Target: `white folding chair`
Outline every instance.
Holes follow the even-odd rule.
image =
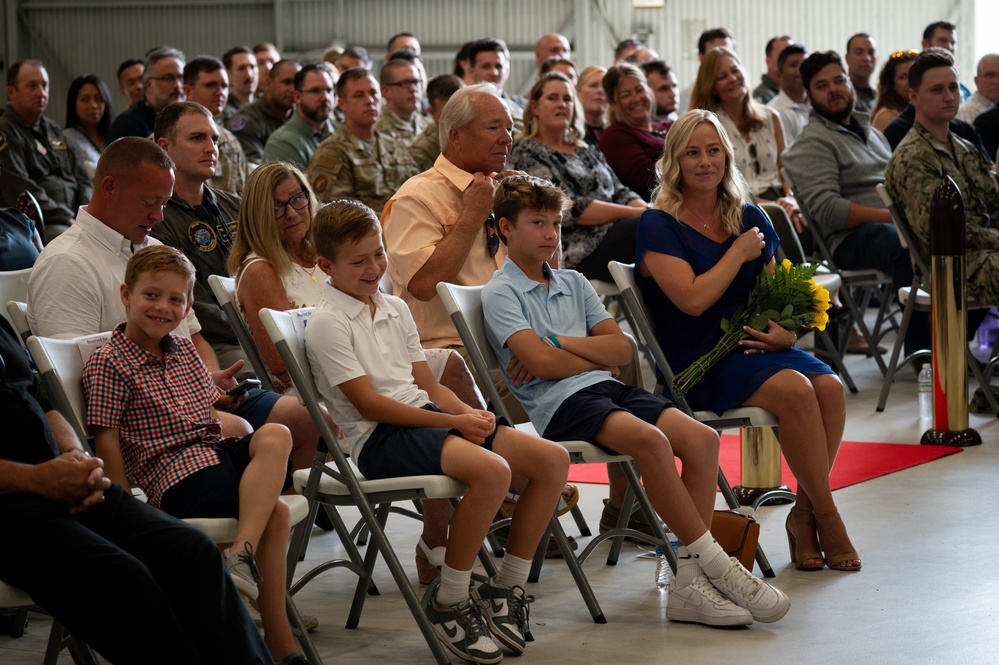
[[[877,191],[891,214],[902,246],[908,249],[913,266],[913,280],[910,286],[899,288],[898,299],[903,305],[903,315],[884,378],[876,411],[883,413],[895,374],[899,367],[918,358],[928,359],[932,352],[928,349],[918,350],[899,360],[905,335],[914,311],[930,312],[932,303],[927,281],[931,276],[930,268],[918,251],[916,241],[905,217],[892,200],[884,185],[878,184]],[[992,412],[999,413],[999,406],[991,390],[988,389],[990,376],[983,372],[978,362],[969,349],[967,353],[968,363],[976,379],[983,388],[983,392]],[[966,310],[987,308],[969,298],[966,306]],[[994,364],[997,360],[993,358],[990,364]]]
[[[651,320],[648,316],[643,297],[634,277],[634,265],[611,261],[608,268],[622,292],[622,296],[634,319],[647,338],[663,381],[656,387],[657,394],[665,395],[667,387],[673,379],[673,372],[658,341]],[[742,407],[726,410],[720,415],[712,411],[693,411],[685,398],[670,395],[680,409],[695,419],[717,431],[746,428],[770,428],[779,439],[776,416],[765,410],[757,407]],[[718,486],[729,509],[737,509],[741,506],[720,466],[718,472]],[[753,503],[754,510],[766,502],[794,500],[796,495],[786,490],[776,489],[760,494]],[[775,576],[763,549],[759,546],[756,559],[764,576],[769,577]]]
[[[50,401],[74,428],[81,441],[88,442],[93,438],[87,425],[86,406],[82,386],[83,360],[76,340],[61,340],[31,336],[27,339],[27,347],[38,370]],[[237,529],[237,520],[233,518],[195,518],[184,521],[205,532],[217,543],[228,543],[234,540]],[[289,618],[305,655],[313,665],[321,665],[322,661],[302,623],[290,592],[285,599]],[[280,497],[289,506],[291,526],[301,525],[309,513],[308,502],[300,494]]]
[[[261,387],[273,392],[273,384],[265,362],[250,331],[240,313],[235,291],[235,282],[234,278],[212,274],[208,278],[208,283],[213,294],[222,309],[232,328],[243,351],[246,355],[255,374],[261,382]]]
[[[13,329],[17,333],[22,344],[26,349],[26,343],[27,339],[31,334],[30,326],[28,322],[27,309],[27,305],[24,301],[10,300],[6,302],[6,312],[8,320],[12,325]]]
[[[10,301],[19,301],[24,302],[27,298],[27,287],[32,268],[26,268],[21,270],[0,272],[0,303],[6,304]],[[0,313],[5,317],[15,330],[19,330],[17,326],[6,311]]]
[[[630,491],[642,510],[655,535],[651,538],[635,530],[623,528],[630,514],[630,510],[622,510],[618,527],[595,536],[578,555],[573,555],[567,546],[563,547],[564,532],[554,514],[550,524],[550,533],[559,545],[567,565],[595,621],[602,624],[605,620],[581,566],[599,544],[608,539],[616,539],[608,563],[615,564],[624,535],[652,544],[666,543],[666,537],[661,520],[649,502],[630,456],[607,451],[587,441],[558,441],[569,453],[571,463],[591,463],[618,464],[628,480]],[[479,386],[497,413],[518,429],[536,435],[536,430],[530,422],[514,424],[490,376],[500,369],[499,362],[487,339],[481,299],[482,286],[463,286],[442,282],[437,284],[437,291],[463,342],[477,375],[483,385]],[[664,547],[671,564],[675,568],[671,548]],[[540,564],[540,558],[535,557],[536,564]],[[630,509],[630,500],[625,503]],[[536,569],[532,576],[537,577]]]
[[[321,503],[333,506],[353,506],[358,510],[374,544],[368,546],[362,567],[349,566],[359,577],[347,624],[348,629],[357,627],[376,561],[380,553],[436,660],[441,664],[450,662],[384,530],[384,526],[392,503],[429,499],[456,499],[468,491],[464,485],[447,476],[429,475],[370,480],[364,478],[343,452],[321,406],[321,398],[315,385],[302,334],[290,313],[263,308],[259,314],[268,334],[280,353],[301,401],[307,408],[332,459],[328,464],[324,455],[317,455],[311,469],[301,469],[294,473],[295,488],[310,502],[313,512]],[[495,574],[495,568],[488,556],[480,552],[480,559],[489,575]],[[326,563],[302,577],[296,589],[326,568]]]

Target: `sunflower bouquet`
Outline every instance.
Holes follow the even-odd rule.
[[[751,337],[743,328],[747,326],[759,331],[766,331],[770,319],[787,330],[795,330],[802,327],[823,330],[828,322],[829,294],[825,288],[815,282],[813,277],[818,265],[795,265],[786,259],[771,273],[766,269],[761,271],[746,303],[737,309],[730,320],[723,319],[720,325],[724,333],[720,341],[707,353],[674,377],[671,387],[674,395],[678,397],[685,394],[702,379],[705,373],[726,356],[737,349],[740,341]]]

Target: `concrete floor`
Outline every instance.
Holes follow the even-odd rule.
[[[792,609],[780,623],[736,629],[718,629],[668,622],[664,617],[666,597],[653,586],[653,562],[637,546],[627,545],[618,566],[605,566],[598,550],[584,567],[609,623],[593,624],[566,569],[559,561],[547,561],[540,582],[527,588],[538,600],[530,607],[534,637],[521,662],[566,663],[738,662],[742,664],[859,663],[999,663],[999,576],[987,562],[999,539],[999,494],[994,490],[999,471],[999,421],[971,415],[970,424],[980,432],[986,444],[946,458],[836,491],[834,495],[865,565],[860,573],[798,572],[789,565],[783,525],[788,506],[764,507],[757,513],[762,525],[761,540],[778,575],[773,582],[791,597]],[[355,582],[347,572],[325,573],[295,597],[301,611],[316,615],[322,624],[312,637],[326,663],[434,663],[385,567],[380,567],[375,576],[383,595],[369,598],[358,630],[342,628]],[[848,396],[847,440],[916,444],[929,424],[918,419],[915,377],[909,368],[900,373],[885,413],[874,412],[881,377],[871,359],[851,355],[846,360],[861,393]],[[0,664],[41,664],[49,625],[47,618],[32,614],[28,633],[21,639],[0,638]],[[414,521],[393,515],[387,529],[414,584],[417,578],[412,553],[419,529]],[[318,532],[299,570],[343,552],[335,536]],[[606,489],[596,485],[581,485],[581,507],[595,530]]]

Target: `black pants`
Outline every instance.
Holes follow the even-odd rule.
[[[234,585],[226,571],[219,550],[207,535],[125,494],[117,483],[105,493],[106,501],[72,517],[65,508],[37,495],[19,494],[0,496],[0,530],[4,541],[0,551],[0,579],[24,590],[68,629],[116,665],[133,663],[142,665],[192,663],[273,664],[273,660],[246,611]]]
[[[589,279],[594,279],[607,282],[614,282],[607,265],[612,260],[628,264],[635,262],[637,243],[637,227],[641,214],[625,218],[612,223],[601,243],[588,255],[578,263],[576,269]]]

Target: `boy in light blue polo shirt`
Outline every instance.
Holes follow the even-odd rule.
[[[507,245],[508,257],[481,293],[487,334],[513,393],[520,399],[539,433],[551,440],[583,439],[634,458],[642,470],[645,488],[652,505],[670,526],[680,542],[678,571],[668,590],[667,618],[723,626],[778,621],[791,605],[785,595],[756,578],[734,558],[729,558],[708,531],[714,508],[719,443],[718,434],[643,389],[626,385],[614,379],[615,368],[630,358],[629,343],[584,276],[573,270],[555,270],[548,264],[560,244],[561,214],[571,203],[562,191],[548,182],[528,175],[505,178],[495,189],[494,208],[501,240]],[[683,479],[677,473],[674,456],[683,460]]]

